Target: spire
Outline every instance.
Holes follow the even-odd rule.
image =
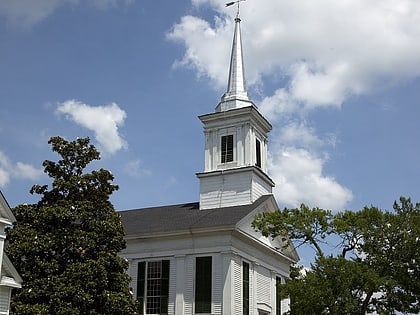
[[[216,108],[217,112],[253,105],[246,90],[243,60],[242,46],[240,24],[241,20],[239,16],[239,9],[238,7],[237,15],[235,19],[235,27],[232,47],[228,83],[227,92],[222,96],[221,101]],[[237,2],[233,2],[226,5],[230,5]],[[238,2],[237,1],[239,7],[239,0]]]

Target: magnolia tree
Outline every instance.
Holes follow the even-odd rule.
[[[110,172],[104,169],[87,172],[85,170],[89,163],[100,158],[99,152],[90,144],[88,137],[69,142],[60,137],[52,137],[49,141],[53,150],[62,157],[58,162],[44,161],[45,172],[52,180],[51,186],[45,185],[34,185],[30,193],[40,195],[39,203],[17,206],[13,211],[17,220],[12,228],[7,231],[7,253],[24,280],[22,289],[14,291],[11,307],[13,314],[134,314],[136,307],[129,289],[129,278],[125,271],[129,264],[117,254],[125,247],[123,227],[118,214],[109,200],[110,195],[119,187],[112,184],[113,176]]]
[[[280,294],[291,299],[291,309],[289,314],[339,314],[364,314],[374,312],[378,314],[395,314],[399,312],[407,314],[420,312],[420,203],[414,204],[408,198],[400,198],[400,202],[394,202],[393,211],[382,211],[375,207],[366,207],[359,211],[347,211],[334,214],[330,211],[317,208],[311,209],[303,204],[298,208],[260,214],[254,219],[253,226],[261,231],[263,235],[273,237],[286,236],[283,241],[295,243],[296,248],[307,244],[315,250],[315,259],[310,268],[305,270],[297,266],[293,267],[290,278],[284,286],[279,287]],[[325,252],[324,248],[334,248],[334,252]]]

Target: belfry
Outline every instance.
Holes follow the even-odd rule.
[[[230,315],[281,315],[289,310],[288,299],[281,299],[277,289],[290,275],[290,266],[299,259],[293,246],[285,242],[282,237],[268,238],[252,228],[252,220],[259,213],[276,211],[278,207],[271,190],[274,185],[267,172],[267,154],[268,134],[272,128],[271,124],[262,116],[248,95],[245,82],[240,25],[241,20],[238,13],[235,23],[227,91],[223,95],[214,112],[199,117],[204,126],[204,171],[196,174],[200,182],[199,202],[143,208],[119,212],[124,226],[127,248],[120,254],[130,262],[128,272],[132,279],[131,285],[139,306],[138,314],[192,315],[197,314]]]
[[[274,183],[267,174],[267,152],[268,134],[272,128],[271,124],[258,112],[257,108],[247,94],[245,81],[243,59],[240,24],[241,20],[238,14],[235,20],[235,27],[229,71],[228,85],[227,90],[222,97],[214,113],[203,115],[199,117],[204,125],[205,143],[205,167],[204,172],[196,174],[200,180],[200,209],[207,209],[228,206],[251,204],[263,195],[271,194]]]

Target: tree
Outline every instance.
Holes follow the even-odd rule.
[[[38,204],[20,205],[13,209],[17,221],[12,228],[7,231],[8,244],[6,250],[24,280],[22,289],[15,291],[11,306],[14,314],[135,314],[135,304],[129,289],[129,277],[125,272],[129,263],[117,255],[125,246],[123,227],[118,214],[109,200],[110,195],[119,187],[112,184],[113,175],[105,169],[95,170],[86,174],[85,170],[89,163],[100,158],[99,153],[94,146],[89,144],[89,138],[84,138],[69,142],[60,137],[53,137],[48,141],[52,146],[52,150],[61,156],[61,160],[55,162],[47,160],[43,162],[44,170],[52,179],[51,189],[46,185],[34,185],[30,192],[41,195]]]
[[[395,202],[393,211],[382,211],[375,207],[366,207],[359,211],[345,211],[334,214],[330,211],[317,208],[311,209],[303,204],[298,208],[260,214],[254,219],[253,226],[268,237],[282,237],[288,246],[292,241],[296,246],[309,245],[315,250],[316,256],[309,270],[297,265],[292,268],[291,277],[280,290],[282,295],[291,298],[291,310],[288,314],[362,314],[375,311],[379,314],[394,314],[398,311],[407,314],[420,312],[420,203],[413,205],[410,199],[401,197],[399,203]],[[336,248],[335,252],[326,254],[324,248]]]

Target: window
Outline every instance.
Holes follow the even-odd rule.
[[[257,138],[256,140],[256,161],[255,165],[261,168],[261,143]]]
[[[139,304],[139,314],[167,314],[168,312],[169,277],[169,260],[164,260],[160,261],[139,262],[138,267],[137,296]]]
[[[196,257],[195,286],[195,313],[211,313],[211,307],[212,285],[212,256],[208,257]]]
[[[250,289],[249,280],[249,264],[245,262],[243,262],[242,269],[242,276],[243,300],[242,302],[243,306],[243,315],[249,315],[249,287]]]
[[[281,309],[281,297],[280,293],[281,289],[281,279],[280,277],[276,277],[276,315],[280,315],[282,314]]]
[[[233,135],[227,135],[221,137],[221,163],[233,162]]]

